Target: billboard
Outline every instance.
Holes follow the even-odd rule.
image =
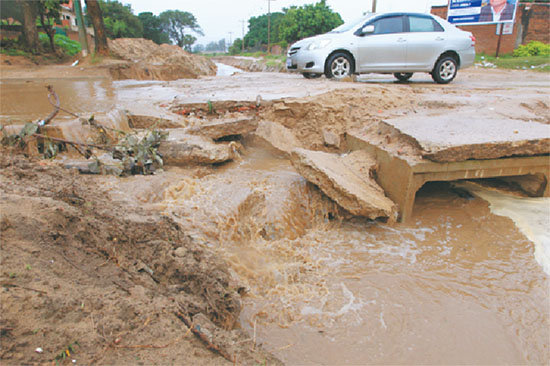
[[[489,24],[510,22],[514,23],[518,0],[450,0],[449,4],[447,20],[451,23],[460,25],[473,24]]]

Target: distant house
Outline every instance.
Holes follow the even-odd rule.
[[[62,26],[67,27],[72,30],[77,31],[78,31],[77,25],[78,26],[76,15],[74,9],[74,7],[73,0],[69,0],[68,2],[61,4],[61,22]]]
[[[69,0],[61,4],[61,27],[66,27],[68,30],[67,35],[72,39],[78,41],[78,21],[75,10],[73,0]],[[94,36],[94,31],[92,27],[86,27],[86,32],[89,38]]]

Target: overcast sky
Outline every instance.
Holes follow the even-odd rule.
[[[268,0],[118,0],[125,4],[130,4],[136,15],[141,12],[150,11],[157,15],[166,10],[178,10],[187,11],[193,14],[204,32],[205,37],[198,37],[197,43],[206,44],[212,41],[218,41],[224,37],[229,43],[229,39],[242,38],[242,25],[241,20],[245,20],[245,35],[247,30],[247,21],[250,17],[268,13]],[[427,12],[430,4],[443,5],[447,4],[447,0],[377,0],[377,11],[381,12],[392,11],[412,11]],[[333,11],[340,13],[344,21],[350,21],[362,15],[361,13],[372,10],[372,0],[326,0]],[[314,3],[319,0],[271,0],[271,12],[281,11],[285,7],[293,5],[299,6]]]

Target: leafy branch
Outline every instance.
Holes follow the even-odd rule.
[[[37,140],[38,152],[42,154],[44,158],[51,159],[55,158],[60,151],[66,150],[66,145],[70,145],[83,156],[87,159],[94,158],[93,162],[88,165],[89,173],[98,174],[108,171],[117,175],[150,175],[163,167],[163,158],[158,150],[162,141],[166,139],[169,133],[156,129],[154,126],[143,132],[128,133],[101,125],[93,116],[86,120],[73,113],[62,108],[57,95],[51,86],[48,86],[48,99],[54,108],[53,112],[45,119],[25,124],[19,133],[6,134],[4,126],[0,126],[0,131],[4,131],[4,136],[0,141],[2,145],[24,149],[28,147],[32,139]],[[42,132],[42,127],[49,123],[57,114],[60,110],[72,115],[95,128],[99,135],[99,144],[74,141],[48,136]],[[121,161],[121,164],[113,169],[101,169],[105,166],[93,151],[100,150],[110,152],[113,159]]]

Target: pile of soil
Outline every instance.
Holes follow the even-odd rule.
[[[246,364],[278,364],[277,360],[254,345],[242,331],[234,328],[241,309],[242,286],[230,275],[225,264],[206,247],[195,242],[171,219],[141,209],[109,201],[108,195],[93,176],[84,176],[49,162],[34,160],[2,147],[0,154],[0,189],[1,281],[0,358],[8,364],[54,363],[67,364],[75,363],[138,364],[228,364],[224,358]],[[208,349],[183,322],[186,322],[201,334],[213,351]]]
[[[118,65],[110,68],[113,78],[118,80],[127,79],[150,80],[175,80],[184,78],[191,79],[197,78],[201,76],[211,76],[216,75],[217,68],[213,62],[206,58],[188,53],[178,46],[165,44],[159,45],[149,40],[138,38],[122,38],[109,41],[109,47],[113,56],[129,62]]]

